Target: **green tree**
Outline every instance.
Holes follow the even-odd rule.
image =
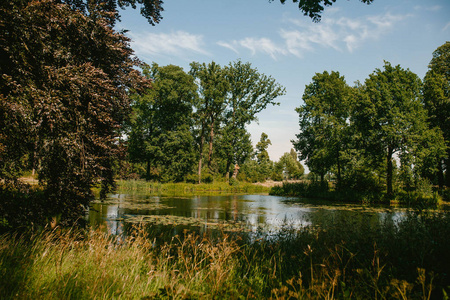
[[[261,163],[266,161],[269,160],[269,155],[267,150],[269,145],[271,145],[271,142],[267,134],[263,132],[261,135],[260,140],[256,145],[256,149],[255,154],[258,162]]]
[[[260,175],[261,180],[258,181],[263,181],[270,177],[272,175],[273,169],[273,162],[271,161],[267,150],[269,145],[271,145],[271,142],[267,134],[263,132],[261,135],[260,140],[256,145],[256,148],[255,155],[258,166],[258,172]]]
[[[112,161],[117,151],[118,128],[128,114],[129,102],[128,92],[150,85],[134,68],[137,64],[132,58],[132,51],[129,45],[129,39],[113,30],[110,21],[102,15],[98,6],[92,4],[88,14],[72,9],[69,5],[55,1],[1,1],[0,6],[0,71],[2,75],[0,83],[0,178],[18,177],[19,164],[27,157],[37,162],[33,164],[38,170],[39,178],[47,196],[51,201],[50,214],[61,214],[63,219],[75,221],[82,213],[92,196],[91,188],[101,182],[103,195],[113,186]]]
[[[365,148],[370,156],[379,161],[384,159],[386,168],[386,187],[387,195],[391,196],[393,192],[393,186],[394,154],[400,159],[401,169],[406,170],[420,164],[422,160],[421,151],[425,147],[420,147],[428,134],[427,114],[422,104],[420,91],[422,84],[418,76],[409,70],[405,70],[398,65],[394,67],[386,61],[383,70],[377,69],[369,77],[366,81],[356,105],[354,119],[365,140]],[[434,146],[429,143],[429,147]]]
[[[313,82],[305,87],[303,97],[304,105],[296,109],[299,114],[300,133],[296,135],[297,139],[292,141],[295,148],[300,154],[300,158],[305,161],[311,171],[320,175],[323,182],[325,174],[335,165],[337,169],[337,177],[339,185],[341,180],[342,154],[347,144],[349,122],[351,103],[351,89],[346,83],[344,77],[337,72],[332,71],[331,73],[326,72],[318,73],[313,77]]]
[[[282,157],[275,164],[275,169],[278,174],[278,176],[284,179],[300,179],[304,172],[304,168],[301,164],[297,159],[297,155],[294,149],[290,149],[292,151],[284,153]]]
[[[268,105],[280,105],[274,99],[285,94],[285,89],[271,77],[264,74],[260,74],[257,69],[252,67],[250,63],[243,63],[239,60],[229,64],[227,68],[227,80],[229,84],[229,90],[227,102],[227,107],[224,114],[225,130],[228,138],[230,151],[227,154],[226,174],[228,175],[232,164],[237,162],[236,149],[240,147],[239,143],[241,135],[246,133],[245,126],[256,120],[258,113],[267,108]]]
[[[197,95],[196,91],[197,87],[192,76],[185,73],[181,67],[171,65],[160,67],[155,63],[150,67],[144,67],[144,75],[153,81],[152,88],[143,96],[135,96],[132,104],[133,114],[130,125],[129,140],[129,151],[131,159],[138,162],[145,162],[147,166],[146,179],[150,180],[152,168],[155,179],[162,181],[180,181],[191,171],[195,157],[193,146],[194,142],[191,130],[193,123],[193,108]]]
[[[447,148],[446,159],[444,160],[442,156],[437,157],[438,181],[440,187],[444,186],[444,172],[446,169],[447,175],[446,185],[450,185],[450,176],[448,176],[448,171],[450,163],[450,77],[450,42],[447,42],[436,49],[433,53],[433,57],[429,65],[429,69],[424,78],[424,86],[423,91],[425,108],[427,109],[432,127],[439,127],[443,134]]]
[[[196,110],[195,119],[197,120],[198,134],[199,156],[198,169],[199,183],[201,182],[201,178],[203,155],[205,141],[208,136],[209,141],[208,160],[208,166],[211,170],[214,139],[215,135],[215,130],[220,127],[221,118],[226,106],[226,98],[229,87],[226,77],[226,71],[219,65],[214,62],[212,62],[207,65],[205,63],[201,64],[197,62],[193,62],[189,73],[195,78],[198,86],[199,98],[195,106]]]

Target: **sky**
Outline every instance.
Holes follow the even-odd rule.
[[[258,122],[254,122],[247,127],[255,147],[264,131],[273,144],[267,149],[271,160],[276,161],[293,147],[291,142],[300,132],[298,123],[299,117],[294,108],[303,105],[302,96],[306,85],[310,84],[315,73],[338,71],[351,87],[358,81],[362,82],[377,69],[382,69],[385,61],[416,73],[422,80],[425,75],[434,50],[450,39],[450,0],[375,0],[370,6],[355,0],[338,0],[333,6],[325,8],[320,23],[315,23],[301,13],[296,5],[289,0],[283,5],[277,0],[270,2],[266,0],[165,0],[161,23],[153,27],[137,11],[130,8],[120,12],[122,20],[116,26],[117,30],[126,29],[136,56],[148,64],[154,62],[161,66],[172,64],[182,67],[187,73],[190,69],[189,64],[194,61],[207,64],[213,61],[223,66],[235,61],[249,62],[261,73],[272,76],[277,82],[286,88],[286,95],[276,98],[280,106],[270,106],[258,114]]]

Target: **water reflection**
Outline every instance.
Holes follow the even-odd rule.
[[[90,224],[94,226],[104,225],[110,234],[122,234],[124,230],[124,224],[142,221],[157,225],[172,226],[177,233],[183,228],[197,228],[202,232],[219,228],[227,230],[232,230],[238,228],[253,231],[263,228],[274,232],[286,224],[296,227],[308,225],[317,226],[325,226],[342,222],[350,222],[352,226],[371,226],[381,223],[396,223],[404,217],[405,210],[382,207],[373,207],[358,205],[338,205],[316,200],[312,201],[296,199],[285,197],[262,195],[203,196],[187,197],[158,197],[139,194],[116,194],[103,201],[97,200],[92,205],[88,216]]]

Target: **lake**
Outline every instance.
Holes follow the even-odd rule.
[[[145,222],[161,229],[172,231],[172,234],[178,234],[185,229],[196,230],[202,233],[217,230],[225,231],[276,232],[286,226],[298,227],[303,226],[332,226],[337,222],[346,222],[353,226],[367,226],[390,222],[399,222],[406,214],[406,209],[383,206],[367,206],[359,204],[339,204],[313,199],[301,199],[297,198],[263,195],[223,195],[179,197],[161,197],[147,195],[140,193],[132,194],[114,194],[103,200],[96,200],[92,203],[88,216],[89,224],[93,226],[103,225],[110,234],[123,234],[127,224]]]

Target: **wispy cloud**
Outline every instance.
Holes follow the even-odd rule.
[[[397,24],[411,15],[397,15],[386,13],[387,14],[354,19],[344,17],[338,18],[328,18],[317,24],[309,22],[303,19],[289,19],[285,20],[288,25],[289,29],[281,29],[279,32],[279,38],[277,42],[268,38],[253,38],[249,37],[244,39],[218,43],[218,45],[228,48],[237,53],[245,49],[250,50],[253,55],[259,52],[268,54],[274,59],[281,55],[293,55],[299,57],[303,57],[306,52],[313,51],[319,47],[326,48],[331,48],[337,51],[342,51],[346,50],[352,52],[368,40],[375,40],[387,33]]]
[[[220,41],[217,43],[218,45],[229,49],[239,54],[239,48],[244,48],[251,51],[254,56],[257,52],[261,52],[269,55],[275,60],[277,59],[277,55],[281,54],[286,55],[287,54],[286,50],[281,47],[277,46],[275,42],[267,38],[255,38],[250,37],[239,40],[234,40],[230,42],[226,42]]]
[[[450,29],[450,22],[446,24],[442,30],[442,31],[446,31],[446,30]]]
[[[422,10],[431,11],[438,11],[442,9],[442,6],[438,5],[430,6],[424,6],[418,5],[414,7],[414,10],[419,11],[424,11]]]
[[[210,55],[204,48],[203,35],[197,35],[182,31],[177,31],[170,33],[161,33],[157,34],[153,33],[130,33],[133,48],[139,56],[142,55],[159,55],[163,56],[170,55],[175,55],[182,56],[187,54],[196,53]]]

